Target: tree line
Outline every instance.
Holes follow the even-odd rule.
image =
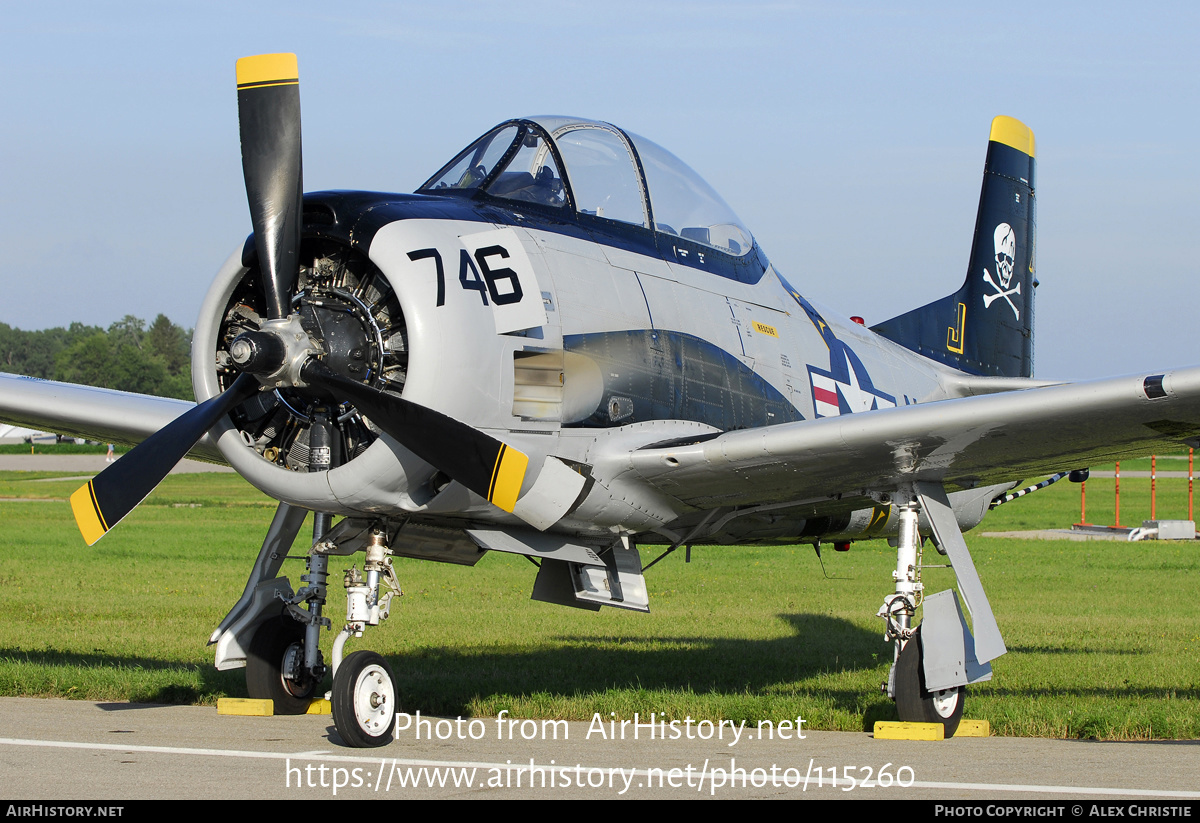
[[[176,325],[160,313],[148,328],[141,318],[128,315],[105,329],[76,322],[64,327],[26,332],[0,322],[0,371],[42,378],[167,397],[194,399],[191,383],[190,364],[191,332]]]

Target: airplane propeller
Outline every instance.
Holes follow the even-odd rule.
[[[302,230],[302,169],[298,66],[295,54],[275,54],[241,58],[237,64],[238,104],[243,168],[268,319],[258,331],[244,332],[229,346],[234,365],[243,372],[223,393],[193,408],[143,442],[71,495],[72,508],[84,540],[91,546],[139,504],[215,423],[257,392],[263,383],[275,384],[279,378],[348,400],[406,449],[506,511],[513,511],[529,461],[525,454],[474,428],[435,411],[338,374],[315,357],[320,353],[307,342],[296,343],[299,322],[291,316],[292,295],[298,279]]]
[[[268,317],[273,320],[285,318],[291,313],[291,296],[298,276],[302,221],[302,164],[300,107],[297,57],[293,54],[269,54],[242,58],[237,61],[238,108],[243,169]]]
[[[193,408],[161,429],[73,493],[70,500],[79,529],[88,545],[93,545],[145,498],[215,423],[254,394],[259,388],[258,380],[244,373],[223,393]]]
[[[273,54],[242,58],[237,63],[237,85],[243,169],[262,279],[263,295],[270,320],[281,320],[290,314],[291,296],[298,274],[302,210],[301,139],[297,60],[295,54]],[[144,499],[214,424],[260,389],[258,379],[244,372],[221,394],[201,404],[170,423],[76,491],[70,499],[76,520],[85,541],[91,546]]]

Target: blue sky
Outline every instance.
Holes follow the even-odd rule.
[[[1044,377],[1094,377],[1200,362],[1196,243],[1200,214],[1200,49],[1200,13],[1187,4],[940,4],[743,2],[539,2],[356,3],[335,14],[327,3],[4,3],[0,41],[3,204],[0,208],[0,321],[28,329],[81,321],[105,326],[129,312],[150,320],[158,311],[189,327],[216,269],[249,229],[238,150],[234,61],[247,54],[294,50],[300,58],[306,188],[412,189],[479,133],[512,115],[562,113],[609,120],[661,143],[703,174],[742,217],[778,268],[808,297],[873,323],[957,289],[965,276],[990,118],[1003,113],[1026,121],[1036,133],[1038,152],[1038,237],[1037,372]]]

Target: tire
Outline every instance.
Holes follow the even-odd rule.
[[[282,715],[305,714],[320,684],[310,676],[300,681],[284,679],[283,674],[285,655],[303,655],[305,626],[287,617],[279,617],[265,622],[258,627],[247,652],[246,680],[247,692],[251,698],[270,699],[274,702],[274,713]]]
[[[380,747],[390,742],[397,714],[400,710],[392,670],[381,655],[369,651],[356,651],[344,659],[335,674],[332,690],[332,714],[338,734],[348,746],[358,748]]]
[[[895,699],[900,721],[938,723],[943,725],[945,738],[953,737],[962,718],[966,694],[965,686],[932,693],[925,688],[925,682],[920,629],[904,646],[896,665],[895,684]]]

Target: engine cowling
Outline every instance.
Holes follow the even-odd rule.
[[[268,385],[216,426],[211,433],[229,464],[263,492],[296,506],[342,514],[419,509],[442,485],[435,470],[382,433],[351,404],[312,389],[281,384],[273,388]],[[310,234],[302,243],[300,275],[291,298],[292,324],[320,349],[322,362],[343,376],[387,392],[401,393],[408,373],[409,355],[405,316],[392,283],[370,260],[343,240]],[[230,348],[244,359],[246,342],[266,321],[258,266],[243,247],[223,264],[203,303],[193,338],[193,383],[198,402],[222,393],[240,373]],[[312,420],[323,413],[331,423],[332,442],[312,443]],[[233,343],[242,335],[241,351]]]

